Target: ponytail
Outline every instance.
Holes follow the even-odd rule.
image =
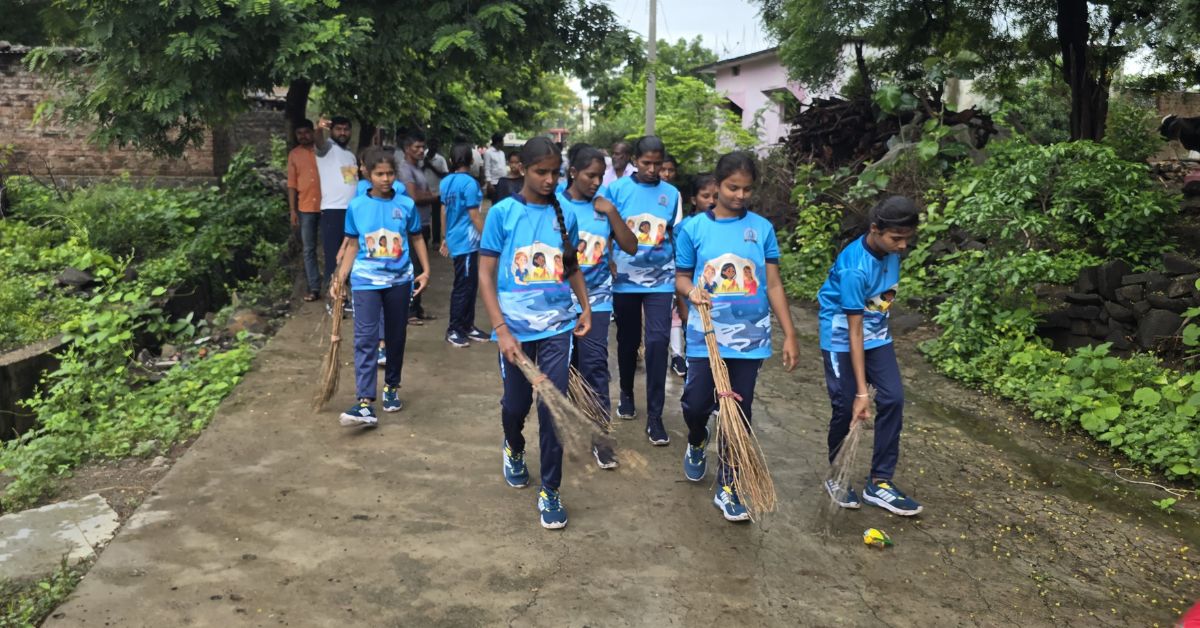
[[[569,279],[579,268],[579,263],[577,251],[570,243],[570,237],[566,226],[562,208],[555,192],[551,191],[549,196],[551,204],[554,210],[562,238],[563,262],[563,279]],[[540,136],[531,139],[522,146],[520,153],[520,158],[523,165],[526,169],[549,156],[561,154],[559,148],[546,137]]]

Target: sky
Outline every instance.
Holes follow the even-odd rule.
[[[661,40],[675,41],[682,37],[689,40],[696,36],[702,37],[705,45],[716,52],[722,59],[752,53],[774,45],[767,35],[758,15],[758,5],[745,0],[658,0],[657,37]],[[645,38],[649,20],[649,0],[605,0],[621,22]]]

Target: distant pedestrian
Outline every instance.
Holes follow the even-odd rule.
[[[325,279],[327,283],[338,265],[338,254],[344,239],[343,227],[345,220],[346,209],[355,196],[358,166],[355,154],[347,148],[351,138],[352,124],[349,118],[334,115],[333,119],[320,119],[315,151],[321,191],[321,209],[320,230],[324,256]],[[323,137],[327,131],[330,137]]]
[[[520,192],[524,184],[524,179],[522,175],[521,168],[520,157],[518,153],[514,151],[507,156],[507,171],[505,176],[500,179],[496,186],[494,202],[497,203]]]
[[[311,120],[303,119],[296,124],[294,131],[297,144],[289,153],[287,159],[287,177],[288,201],[292,227],[299,229],[303,252],[303,259],[308,291],[303,300],[311,303],[320,298],[321,276],[317,253],[322,202],[320,180],[314,143],[314,126]]]
[[[431,221],[433,204],[438,201],[438,193],[430,188],[421,167],[425,151],[425,136],[418,131],[411,131],[402,138],[400,145],[402,160],[398,160],[399,166],[397,176],[407,189],[408,194],[414,201],[420,216],[423,235],[427,246],[431,238]],[[422,325],[424,320],[431,320],[435,317],[427,313],[423,307],[420,293],[414,295],[409,315],[409,324]],[[421,264],[421,260],[413,260],[417,264],[416,272],[421,273],[426,270]]]
[[[630,161],[631,145],[627,142],[622,140],[614,143],[611,149],[611,155],[602,182],[602,186],[608,186],[620,178],[629,176],[638,171]]]
[[[677,376],[685,378],[687,374],[687,363],[685,348],[683,328],[687,321],[688,315],[688,305],[686,299],[676,296],[676,308],[673,314],[670,340],[671,358],[671,369]],[[682,229],[684,223],[691,219],[697,214],[706,212],[715,205],[717,193],[717,186],[715,178],[711,175],[701,175],[694,178],[689,210],[676,230]]]
[[[484,171],[488,189],[488,194],[494,203],[498,201],[496,197],[496,187],[502,177],[506,176],[507,168],[506,164],[507,160],[504,151],[504,133],[497,132],[492,135],[491,144],[484,154]]]
[[[483,196],[477,181],[469,175],[469,170],[473,148],[468,143],[458,143],[451,148],[451,173],[441,181],[440,195],[443,206],[442,219],[444,230],[440,251],[442,255],[452,258],[455,273],[450,305],[446,341],[454,347],[468,347],[471,341],[486,342],[491,338],[475,326],[475,309],[478,286],[479,245],[484,223],[481,207]]]
[[[450,173],[445,157],[440,154],[440,140],[431,137],[428,141],[422,162],[422,166],[430,191],[436,191],[440,189],[440,181]],[[442,222],[442,211],[440,198],[433,203],[431,210],[431,231],[435,244],[440,241],[441,234],[446,230]]]
[[[377,352],[381,325],[386,343],[387,363],[385,368],[382,408],[387,413],[403,409],[399,394],[406,341],[408,310],[412,294],[423,291],[429,280],[428,270],[414,274],[413,258],[421,262],[421,267],[427,269],[429,262],[419,216],[411,198],[395,193],[393,186],[396,168],[393,152],[375,148],[368,151],[364,159],[372,185],[367,194],[354,199],[350,204],[343,227],[345,236],[343,256],[330,289],[330,296],[335,299],[346,294],[348,287],[355,302],[354,335],[354,357],[357,402],[338,417],[343,426],[375,426],[378,420],[372,403],[376,400],[377,372]],[[375,243],[390,242],[371,250],[372,234],[379,237]]]
[[[871,412],[870,386],[874,386],[876,410],[873,453],[870,473],[863,491],[864,500],[898,515],[911,516],[921,512],[922,506],[904,494],[892,480],[898,460],[904,401],[902,381],[889,328],[890,311],[900,279],[900,253],[905,250],[919,223],[919,210],[909,198],[892,196],[875,205],[869,212],[869,226],[866,234],[848,244],[840,253],[818,293],[821,347],[827,388],[831,400],[832,414],[827,442],[829,461],[833,462],[854,421],[868,421]],[[839,486],[832,480],[826,480],[825,489],[842,508],[860,508],[859,498],[851,486]]]

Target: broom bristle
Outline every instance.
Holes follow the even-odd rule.
[[[322,360],[322,368],[319,386],[313,400],[313,410],[321,410],[337,392],[340,376],[340,341],[341,313],[345,299],[343,295],[333,301],[330,345]]]
[[[709,306],[697,307],[701,318],[715,387],[718,394],[718,417],[716,425],[718,454],[720,460],[727,468],[731,479],[730,486],[742,499],[748,511],[753,515],[774,511],[777,506],[777,496],[767,464],[759,443],[738,401],[734,398],[726,364],[722,358],[713,328]]]
[[[830,468],[829,479],[833,481],[842,492],[850,485],[851,475],[864,429],[864,421],[852,420],[850,429],[838,447],[837,453]],[[831,501],[835,507],[838,500],[831,494]],[[832,512],[837,512],[840,508],[834,508]]]
[[[554,384],[523,352],[516,363],[530,384],[540,403],[545,404],[554,419],[555,430],[566,451],[578,452],[585,449],[590,451],[592,434],[587,427],[595,423],[564,394]]]
[[[569,366],[569,375],[568,395],[571,401],[575,402],[583,414],[605,434],[610,433],[612,428],[612,420],[610,414],[606,411],[599,395],[574,366]]]

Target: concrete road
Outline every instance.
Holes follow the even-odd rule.
[[[786,375],[776,359],[766,364],[756,400],[755,420],[781,496],[781,509],[752,524],[727,524],[711,504],[711,483],[688,483],[682,478],[683,424],[678,408],[679,380],[668,380],[669,447],[651,447],[642,434],[644,417],[617,425],[624,463],[615,471],[599,471],[584,450],[567,462],[562,493],[571,518],[565,531],[545,531],[537,524],[535,489],[513,490],[502,481],[496,352],[492,345],[455,349],[443,342],[450,267],[439,258],[426,307],[440,318],[410,331],[401,414],[384,415],[377,430],[342,429],[335,414],[352,399],[352,369],[344,367],[340,394],[327,412],[314,413],[309,405],[320,362],[323,308],[306,303],[258,356],[254,368],[195,445],[170,471],[46,626],[756,626],[1167,625],[1198,592],[1195,563],[1184,547],[1196,539],[1191,515],[1159,516],[1148,503],[1154,493],[1132,492],[1103,473],[1112,466],[1092,450],[1025,422],[991,400],[962,391],[931,373],[908,344],[901,345],[909,398],[899,484],[927,506],[920,519],[903,520],[873,508],[823,518],[824,426],[828,411],[811,313],[795,310],[803,338],[802,367]],[[865,547],[859,535],[870,526],[890,532],[897,546],[883,551]],[[536,419],[528,425],[531,472],[536,474]]]

